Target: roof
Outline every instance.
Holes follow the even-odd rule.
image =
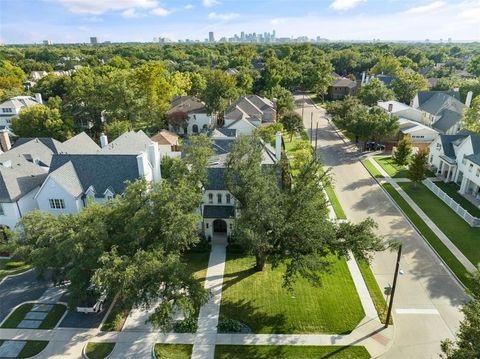
[[[388,75],[380,74],[375,74],[370,76],[370,80],[372,78],[376,78],[382,82],[383,82],[385,86],[389,86],[393,80],[394,81],[396,78],[396,77]]]
[[[429,97],[429,99],[420,104],[419,109],[420,109],[434,115],[438,115],[442,110],[447,109],[460,113],[467,107],[455,97],[445,93],[438,92]]]
[[[50,177],[53,179],[66,190],[75,197],[79,197],[83,193],[83,189],[74,166],[72,162],[68,161],[50,174]]]
[[[84,132],[82,132],[62,143],[62,152],[73,153],[94,153],[98,152],[101,148]]]
[[[460,122],[462,116],[461,114],[451,110],[445,109],[440,114],[440,119],[433,123],[431,127],[435,129],[445,133],[450,129]]]
[[[425,125],[418,122],[403,118],[400,118],[398,121],[400,125],[400,130],[401,132],[406,134],[414,132],[420,130],[425,130],[431,132],[437,133],[439,132],[430,127]]]
[[[59,141],[50,137],[40,137],[36,138],[20,138],[13,144],[12,148],[15,148],[23,145],[29,142],[33,141],[40,142],[50,149],[52,153],[61,153],[62,151],[62,143]]]
[[[18,108],[18,109],[36,105],[40,104],[34,99],[36,98],[29,96],[15,96],[17,97],[13,97],[6,101],[0,104],[0,107],[5,108]]]
[[[76,180],[70,178],[73,173],[71,167],[62,167],[70,162],[74,169],[83,192],[87,190],[92,185],[98,194],[103,194],[106,190],[110,188],[116,193],[120,193],[124,192],[126,186],[125,181],[136,181],[140,176],[137,163],[136,155],[101,154],[61,154],[53,156],[49,174],[58,179],[58,183],[72,189],[72,194],[78,193],[78,184],[71,182]]]
[[[41,185],[48,174],[39,166],[31,163],[24,159],[23,160],[19,158],[17,161],[1,161],[5,165],[0,165],[0,202],[14,202]]]
[[[380,107],[388,111],[389,109],[389,105],[392,105],[392,111],[390,112],[394,113],[400,111],[402,111],[408,109],[413,109],[413,108],[403,103],[396,101],[393,100],[389,101],[380,101],[376,104]]]
[[[476,153],[478,154],[474,154],[464,157],[477,165],[479,165],[480,167],[480,153]]]
[[[272,112],[276,112],[274,103],[268,99],[257,95],[248,95],[238,98],[234,103],[229,106],[225,113],[225,118],[230,119],[238,120],[244,118],[252,120],[253,119],[264,120],[263,116],[266,111]]]
[[[236,137],[236,134],[237,130],[223,127],[219,128],[217,128],[212,131],[211,132],[210,136],[215,139],[216,138],[232,138]]]
[[[140,130],[139,132],[131,131],[127,132],[123,134],[110,143],[105,147],[100,149],[98,153],[107,154],[138,154],[147,150],[152,141],[144,132]]]
[[[176,134],[170,131],[164,129],[159,132],[153,136],[151,138],[152,141],[156,142],[161,145],[177,145],[179,136]]]
[[[427,101],[433,96],[437,94],[441,94],[454,97],[458,100],[460,100],[460,95],[458,91],[417,91],[418,103],[420,107],[421,105]]]
[[[208,170],[207,184],[205,184],[205,190],[226,190],[225,175],[225,168],[213,167],[214,168],[210,167]]]
[[[206,218],[219,218],[228,219],[235,218],[235,207],[233,206],[228,206],[208,205],[204,205],[203,212],[203,217]]]
[[[333,80],[332,87],[344,87],[353,88],[357,86],[357,85],[356,81],[353,81],[347,78],[337,78]]]
[[[235,75],[239,74],[239,71],[235,68],[229,68],[225,70],[225,73],[229,75]]]
[[[467,135],[469,134],[459,134],[455,135],[440,135],[440,140],[442,144],[443,153],[448,157],[455,159],[456,157],[452,142],[453,142],[459,139],[464,139],[469,136]]]
[[[166,113],[170,114],[178,112],[195,113],[206,113],[205,103],[193,96],[177,96],[173,98],[169,111]]]

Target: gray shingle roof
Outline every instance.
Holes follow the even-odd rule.
[[[465,110],[466,106],[456,98],[443,93],[436,93],[421,105],[418,107],[422,110],[427,112],[431,114],[437,115],[441,112],[446,109],[457,112],[461,114]]]
[[[169,111],[166,113],[170,114],[178,112],[193,113],[206,113],[205,103],[193,96],[178,96],[173,98]]]
[[[332,87],[344,87],[353,88],[357,86],[357,83],[347,78],[339,78],[334,80],[332,84]]]
[[[110,143],[104,148],[103,148],[97,153],[108,154],[138,154],[147,150],[152,141],[144,132],[140,130],[139,132],[131,131],[127,132],[123,134]]]
[[[75,169],[71,161],[69,161],[61,166],[50,174],[50,177],[57,183],[75,197],[79,197],[83,193],[83,189]]]
[[[18,159],[16,162],[10,161],[10,167],[0,165],[0,202],[14,202],[41,185],[48,174],[42,168],[26,160]]]
[[[445,155],[453,159],[456,157],[452,143],[457,140],[459,139],[463,139],[469,136],[467,135],[469,134],[459,134],[457,135],[440,135],[440,139],[442,144],[443,152]]]
[[[432,124],[432,128],[433,128],[444,133],[445,133],[451,128],[460,122],[461,118],[461,114],[458,113],[447,109],[440,112],[440,119],[435,122]]]
[[[94,153],[99,152],[100,148],[85,132],[82,132],[62,143],[62,148],[63,148],[62,152],[73,153],[79,154],[80,153]]]
[[[475,164],[480,166],[480,153],[476,154],[474,154],[464,157],[467,159],[474,163],[475,163]]]
[[[107,188],[111,187],[117,194],[124,192],[125,188],[125,181],[134,181],[140,177],[138,170],[136,155],[98,154],[82,154],[78,155],[62,154],[53,156],[49,174],[52,174],[70,161],[74,168],[83,191],[85,191],[92,185],[98,194],[103,194]],[[63,168],[61,173],[65,173]]]
[[[433,96],[437,94],[441,94],[454,97],[455,99],[460,100],[460,95],[458,91],[418,91],[417,93],[419,106],[421,106]]]
[[[205,186],[205,190],[226,190],[225,175],[225,168],[213,167],[209,168],[208,169],[208,181],[206,185]]]
[[[40,142],[44,145],[49,148],[51,152],[55,154],[60,153],[63,151],[62,143],[61,142],[49,137],[41,137],[37,138],[20,138],[13,144],[12,149],[16,148],[32,141]]]
[[[233,206],[225,206],[209,205],[205,205],[203,209],[203,217],[206,218],[219,218],[226,219],[235,218],[235,207]]]

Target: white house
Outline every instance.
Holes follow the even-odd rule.
[[[435,140],[439,136],[439,132],[434,129],[423,124],[418,122],[403,118],[401,118],[398,120],[400,132],[404,135],[411,138],[413,144],[428,144]]]
[[[35,97],[27,96],[17,96],[10,99],[0,104],[0,126],[3,126],[5,128],[9,128],[12,122],[12,118],[19,115],[20,111],[27,107],[43,104],[41,94],[37,93]]]
[[[180,134],[197,134],[202,131],[206,131],[213,127],[212,116],[208,114],[204,103],[195,97],[191,96],[178,96],[173,98],[171,106],[167,114],[169,118],[169,127],[170,131]]]
[[[251,134],[255,129],[264,124],[272,123],[276,121],[276,108],[274,103],[268,99],[257,95],[249,95],[241,97],[236,101],[226,110],[224,118],[224,128],[236,130],[238,134]]]
[[[430,144],[429,164],[435,170],[436,174],[442,177],[445,182],[454,182],[460,185],[460,194],[468,194],[478,199],[480,198],[480,135],[467,132],[461,132],[455,135],[441,135]]]
[[[427,124],[427,116],[420,110],[407,105],[403,103],[396,101],[393,100],[389,101],[380,101],[376,104],[382,108],[390,114],[397,117],[406,119],[420,123]]]

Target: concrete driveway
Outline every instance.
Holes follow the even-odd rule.
[[[51,282],[46,280],[38,280],[34,271],[27,271],[27,272],[11,277],[5,279],[0,285],[0,322],[3,321],[14,307],[26,301],[33,301],[38,300],[47,289],[51,286]]]
[[[446,269],[440,260],[393,204],[359,161],[362,155],[354,146],[344,143],[327,120],[325,110],[315,107],[309,99],[303,105],[303,96],[297,94],[296,99],[298,113],[304,112],[304,124],[310,137],[314,140],[316,123],[318,122],[318,154],[326,167],[331,167],[336,193],[349,219],[355,223],[371,216],[378,224],[378,233],[388,239],[404,243],[401,267],[405,273],[399,277],[394,306],[395,337],[393,345],[384,357],[389,359],[398,358],[438,358],[441,340],[453,337],[462,318],[459,308],[468,298],[459,284]],[[372,269],[381,288],[386,287],[392,283],[396,254],[391,252],[377,253],[372,263]],[[309,123],[313,112],[313,132]]]

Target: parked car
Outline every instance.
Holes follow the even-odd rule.
[[[366,142],[365,145],[365,150],[370,151],[384,151],[385,149],[385,145],[374,142]]]
[[[107,296],[105,292],[100,290],[93,285],[91,285],[87,290],[87,294],[86,299],[77,305],[76,310],[77,312],[88,313],[97,313],[103,311],[103,304],[105,303]]]

